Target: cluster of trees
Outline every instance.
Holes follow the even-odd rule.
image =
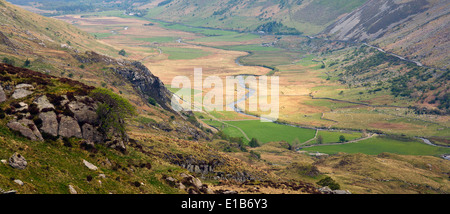
[[[283,35],[301,35],[302,33],[298,31],[298,30],[294,28],[288,27],[284,25],[280,22],[274,21],[266,23],[265,23],[259,26],[254,30],[259,31],[263,31],[268,34]]]

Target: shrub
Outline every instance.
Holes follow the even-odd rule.
[[[122,56],[125,56],[126,55],[126,51],[123,49],[119,51],[118,54]]]
[[[328,177],[324,178],[317,182],[318,185],[323,186],[321,187],[327,186],[331,189],[333,190],[337,190],[340,189],[340,185],[330,177],[326,176]]]
[[[155,99],[151,97],[150,96],[148,100],[149,104],[150,104],[154,106],[156,106],[157,103]]]
[[[256,138],[252,138],[249,143],[249,146],[253,148],[257,147],[261,146],[260,145],[257,139]]]

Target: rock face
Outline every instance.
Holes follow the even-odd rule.
[[[60,122],[58,131],[58,135],[69,138],[72,137],[82,138],[83,137],[81,131],[81,129],[78,123],[74,118],[67,116],[62,116]]]
[[[4,100],[5,102],[7,98],[5,93],[1,85],[0,86],[0,103],[4,102]]]
[[[44,132],[53,136],[58,136],[58,130],[59,128],[56,113],[52,111],[48,111],[50,112],[43,112],[39,114],[39,117],[42,121],[42,127],[40,128],[41,132]]]
[[[10,121],[7,125],[10,129],[17,131],[18,131],[24,136],[30,139],[31,140],[37,141],[42,141],[44,140],[41,134],[37,128],[33,121],[26,119],[22,119],[18,121],[14,120]]]
[[[25,169],[27,165],[27,162],[25,158],[18,153],[16,151],[9,159],[9,163],[11,167],[18,169]]]
[[[124,78],[131,82],[134,86],[145,98],[152,97],[166,110],[173,111],[171,104],[172,93],[166,88],[160,79],[152,74],[144,65],[139,62],[130,62],[127,67],[122,67],[114,68],[113,71]]]
[[[141,96],[147,100],[150,97],[154,98],[163,108],[169,111],[173,111],[171,105],[172,93],[166,88],[161,80],[157,77],[152,74],[149,69],[139,62],[133,62],[122,60],[118,60],[93,52],[89,51],[82,55],[73,55],[80,63],[103,62],[114,66],[112,69],[114,73],[115,73],[126,80],[132,83],[137,92],[139,92]]]

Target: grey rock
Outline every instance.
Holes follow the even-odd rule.
[[[18,179],[15,179],[14,182],[19,185],[22,186],[24,185],[24,182]]]
[[[19,121],[14,120],[10,121],[7,125],[10,129],[17,131],[18,131],[24,136],[31,140],[36,141],[43,141],[42,135],[41,134],[35,125],[33,121],[27,119],[23,119]]]
[[[15,190],[9,190],[11,191],[7,191],[0,193],[3,194],[15,194],[18,192]]]
[[[23,83],[21,84],[19,84],[14,87],[17,89],[27,89],[34,90],[34,87],[32,85]]]
[[[69,137],[67,138],[73,137],[82,138],[81,128],[80,127],[78,123],[74,118],[67,116],[62,116],[62,117],[59,124],[58,132],[60,136],[65,137]]]
[[[117,149],[122,151],[126,151],[126,147],[123,141],[121,140],[116,140],[109,142],[108,145],[110,148]]]
[[[0,86],[0,103],[1,103],[7,100],[6,94],[5,93],[1,85]]]
[[[28,164],[26,160],[23,156],[16,152],[9,158],[9,165],[14,168],[19,169],[25,169],[27,165]]]
[[[336,194],[351,194],[351,192],[347,190],[334,190],[333,193]]]
[[[238,194],[238,192],[237,191],[228,190],[226,191],[225,191],[221,194]]]
[[[74,187],[71,185],[69,185],[69,193],[72,194],[78,194]]]
[[[60,96],[64,98],[65,99],[61,100],[60,105],[63,106],[65,106],[68,102],[69,104],[69,101],[67,95],[62,95]]]
[[[318,190],[324,194],[352,194],[347,190],[333,190],[331,189],[327,186],[321,188]]]
[[[20,111],[28,109],[28,104],[24,103],[25,102],[23,102],[17,103],[20,105],[20,107],[15,109],[15,111],[20,112]]]
[[[91,124],[85,123],[82,127],[82,131],[83,139],[84,139],[90,142],[99,143],[103,142],[103,137],[101,133],[95,128]]]
[[[25,89],[19,88],[20,89],[16,89],[11,97],[14,99],[19,99],[27,96],[32,94],[34,92]]]
[[[69,108],[74,114],[75,119],[79,122],[82,123],[96,124],[98,118],[95,110],[94,107],[89,106],[81,102],[80,102],[73,101],[68,104]]]
[[[39,117],[42,121],[42,127],[40,128],[41,132],[44,132],[53,136],[57,136],[58,134],[58,123],[56,113],[52,111],[48,111],[50,112],[43,112],[39,114]]]
[[[37,104],[38,107],[41,112],[44,109],[55,109],[54,105],[50,103],[47,97],[48,96],[42,95],[44,96],[41,96],[34,100],[33,103]]]
[[[99,168],[97,167],[91,163],[87,162],[89,161],[83,160],[84,165],[91,170],[95,171]]]

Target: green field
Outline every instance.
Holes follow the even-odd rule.
[[[235,33],[237,34],[222,35],[218,36],[209,36],[193,40],[191,41],[194,42],[218,42],[222,41],[231,42],[239,42],[252,40],[260,37],[257,35],[246,33],[239,34]]]
[[[318,146],[306,148],[302,149],[305,151],[326,153],[327,154],[335,154],[340,152],[347,153],[361,153],[371,155],[377,155],[384,152],[399,154],[404,155],[430,155],[435,156],[443,154],[450,153],[450,148],[445,148],[428,145],[418,141],[404,140],[394,139],[382,136],[369,139],[357,143],[353,143],[338,145],[340,144],[334,145]]]
[[[249,138],[255,138],[264,143],[280,141],[285,141],[290,143],[297,139],[301,142],[304,142],[313,138],[315,134],[315,130],[311,129],[307,129],[294,127],[267,122],[261,122],[258,120],[250,120],[246,121],[226,121],[226,123],[233,125],[240,128],[247,134]]]
[[[168,54],[169,55],[168,59],[173,60],[183,60],[196,59],[202,57],[207,56],[211,53],[202,50],[200,49],[184,48],[172,47],[161,47],[161,51],[162,50],[164,54]]]

